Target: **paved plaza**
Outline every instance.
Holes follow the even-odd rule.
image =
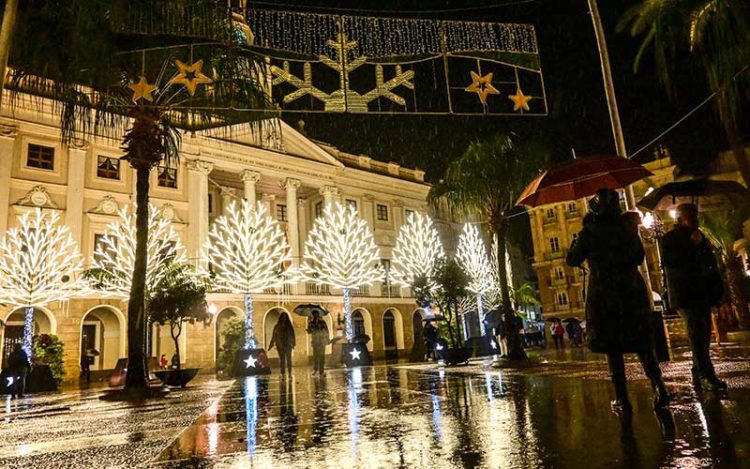
[[[669,409],[657,414],[651,409],[651,392],[636,363],[629,363],[630,393],[634,408],[632,419],[620,418],[610,410],[611,391],[604,363],[580,349],[535,355],[539,365],[522,370],[494,370],[481,361],[465,367],[439,368],[432,364],[380,365],[361,369],[329,371],[324,379],[312,377],[308,368],[297,368],[292,379],[282,380],[277,376],[220,381],[205,375],[187,389],[172,391],[167,398],[138,405],[100,401],[103,389],[73,390],[4,402],[3,422],[0,426],[0,467],[53,467],[286,467],[411,467],[565,468],[750,467],[750,347],[732,346],[714,351],[719,375],[730,383],[727,394],[696,396],[689,384],[689,356],[678,350],[674,361],[665,366],[667,381],[676,401]]]

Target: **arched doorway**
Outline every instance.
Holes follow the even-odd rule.
[[[126,322],[123,314],[115,308],[108,306],[98,306],[88,311],[81,320],[81,336],[79,352],[82,356],[87,350],[94,349],[100,353],[94,357],[91,366],[91,370],[106,370],[115,368],[118,359],[125,356],[126,352],[125,348],[126,344],[125,339]]]
[[[2,348],[2,366],[5,367],[7,358],[12,351],[16,343],[23,343],[24,316],[25,308],[18,308],[10,313],[5,320],[6,325],[4,329]],[[43,308],[36,307],[34,310],[34,316],[33,320],[34,326],[34,335],[45,334],[56,334],[56,321],[54,315],[49,311]]]
[[[383,327],[384,347],[386,360],[394,360],[398,358],[398,352],[396,340],[395,320],[394,315],[389,309],[383,316]]]
[[[224,345],[224,337],[221,330],[228,320],[239,316],[238,312],[233,308],[224,308],[216,315],[215,322],[215,361],[218,359],[220,352]]]
[[[372,319],[369,311],[363,308],[357,308],[352,313],[353,331],[355,336],[365,334],[371,339],[367,343],[367,347],[369,351],[373,351],[373,342]]]
[[[287,315],[291,321],[291,317],[285,309],[277,307],[275,307],[265,312],[263,324],[263,339],[262,343],[269,357],[278,358],[278,352],[275,348],[269,352],[268,348],[273,336],[273,330],[282,315]]]

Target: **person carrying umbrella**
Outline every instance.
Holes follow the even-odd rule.
[[[647,289],[638,268],[645,256],[644,248],[639,238],[620,216],[619,196],[613,189],[599,190],[590,204],[593,214],[591,222],[586,225],[572,245],[566,259],[569,265],[578,267],[587,261],[590,273],[585,311],[587,326],[586,343],[592,352],[606,354],[616,398],[612,403],[613,410],[630,411],[632,407],[628,398],[623,353],[637,353],[644,370],[650,381],[655,392],[654,407],[662,407],[668,405],[670,397],[662,378],[655,352],[653,336],[649,319],[651,310]]]
[[[288,314],[282,314],[273,329],[272,338],[269,345],[269,351],[276,345],[280,360],[280,371],[282,379],[288,374],[291,375],[292,369],[292,363],[291,359],[293,350],[296,344],[294,329]]]
[[[678,311],[685,322],[692,351],[692,374],[694,386],[699,390],[716,391],[727,389],[726,383],[717,377],[709,354],[711,334],[711,307],[719,304],[722,296],[723,284],[712,248],[706,238],[699,229],[697,205],[691,204],[682,204],[677,207],[677,220],[674,228],[664,236],[662,244],[662,258],[666,270],[670,305]]]
[[[313,351],[313,375],[325,376],[325,349],[330,341],[328,328],[318,309],[313,309],[311,318],[308,323],[307,333],[311,335]]]

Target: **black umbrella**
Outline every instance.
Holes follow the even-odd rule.
[[[735,207],[747,204],[750,200],[750,191],[737,182],[726,180],[693,179],[683,181],[668,183],[656,189],[639,201],[637,205],[648,210],[669,210],[683,203],[695,203],[701,211],[731,207]]]
[[[293,312],[301,316],[307,317],[311,317],[313,315],[313,311],[319,311],[321,315],[326,315],[330,313],[326,308],[319,304],[301,304],[294,308]]]
[[[570,317],[562,320],[562,323],[575,322],[581,323],[580,322],[582,321],[578,318],[574,317]]]
[[[354,343],[362,344],[362,345],[366,344],[371,340],[369,336],[366,334],[361,334],[359,335],[354,337],[352,341]]]
[[[429,316],[424,318],[423,321],[425,322],[440,321],[444,321],[446,320],[445,316],[438,314],[439,315]]]
[[[502,322],[502,312],[498,309],[493,309],[486,313],[484,318],[484,322],[489,329],[499,329]]]
[[[550,322],[560,322],[560,319],[556,317],[549,317],[545,319],[545,321]]]

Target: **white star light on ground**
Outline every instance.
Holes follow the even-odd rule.
[[[244,361],[246,364],[246,368],[255,367],[257,362],[257,359],[256,359],[251,355],[246,359]]]
[[[441,345],[443,344],[437,344],[435,349],[438,351],[441,351],[445,348]]]
[[[495,342],[493,341],[491,341],[491,345],[492,349],[497,349],[497,346]]]
[[[350,353],[353,360],[359,360],[361,352],[356,348],[354,348]]]
[[[6,378],[7,380],[7,385],[8,387],[12,385],[14,380],[14,378],[12,377],[8,377]]]

